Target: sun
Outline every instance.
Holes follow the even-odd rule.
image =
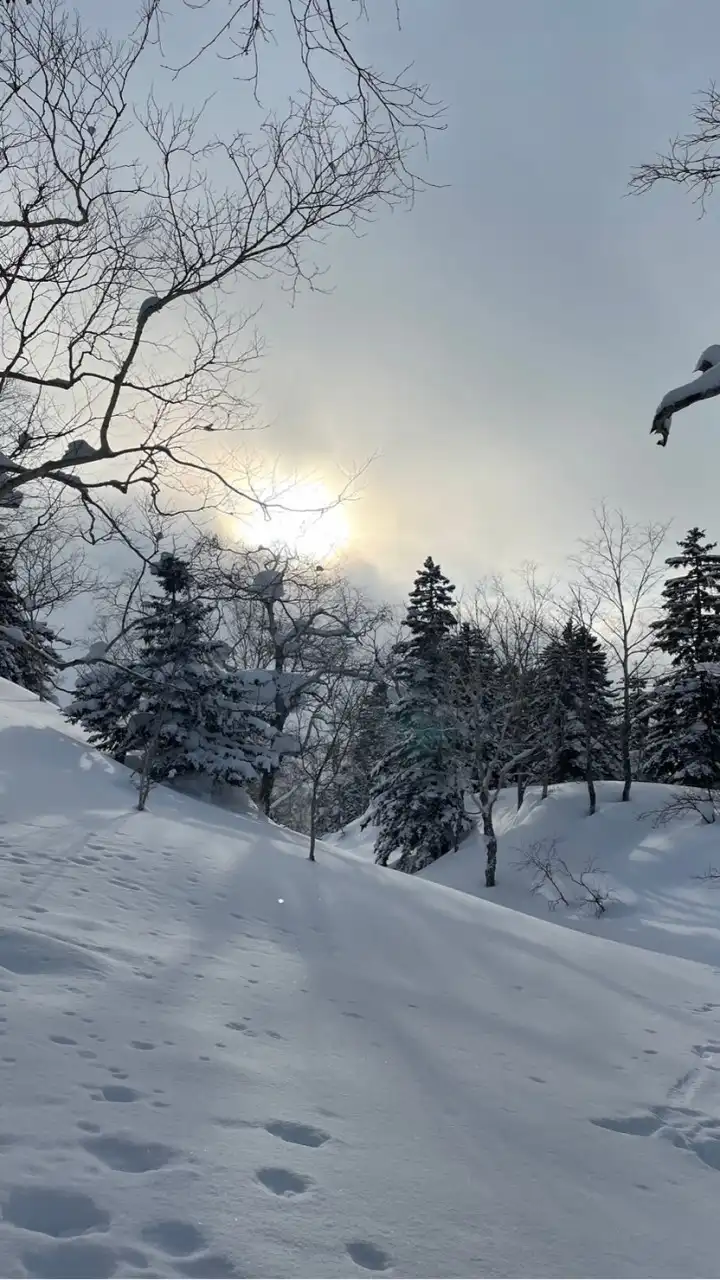
[[[346,546],[350,537],[350,525],[344,505],[337,505],[337,498],[322,481],[299,481],[279,497],[260,495],[268,504],[267,518],[259,506],[246,517],[238,520],[238,533],[244,541],[272,547],[279,547],[322,560],[327,560],[340,553]]]

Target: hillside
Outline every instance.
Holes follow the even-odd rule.
[[[2,1080],[0,1275],[41,1277],[138,1276],[694,1276],[716,1272],[720,1139],[720,987],[713,967],[587,935],[419,878],[400,877],[322,845],[317,866],[307,863],[305,842],[255,817],[231,816],[158,788],[141,816],[126,772],[87,748],[53,710],[4,683],[0,687],[0,1041]]]
[[[634,784],[630,803],[620,803],[622,784],[602,781],[598,786],[597,814],[588,817],[587,791],[583,783],[558,786],[542,801],[539,788],[529,788],[519,813],[514,790],[500,795],[494,814],[499,841],[498,884],[495,890],[484,889],[484,842],[479,832],[473,832],[456,853],[451,853],[420,873],[422,878],[559,924],[663,953],[715,965],[720,963],[720,884],[699,879],[711,866],[720,869],[720,823],[708,826],[693,814],[658,827],[655,816],[675,793],[671,787],[652,784]],[[588,907],[581,906],[578,888],[559,879],[571,900],[571,907],[553,906],[556,896],[550,887],[532,893],[533,871],[520,865],[533,845],[547,846],[552,841],[571,872],[576,875],[592,862],[599,873],[593,880],[611,893],[606,912],[599,921]],[[372,861],[374,832],[354,823],[342,834],[331,837],[332,846]]]

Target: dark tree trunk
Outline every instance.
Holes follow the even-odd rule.
[[[496,887],[497,849],[497,837],[494,829],[492,803],[487,789],[483,788],[480,793],[481,810],[484,836],[486,844],[485,886],[489,888]]]
[[[524,801],[527,782],[524,776],[519,775],[517,781],[517,810],[519,811]]]
[[[547,777],[543,780],[541,796],[543,800],[547,799],[549,792],[549,781]]]
[[[259,802],[262,812],[269,817],[271,808],[272,797],[275,781],[275,771],[271,772],[263,772],[261,776],[259,791]]]
[[[593,739],[591,716],[589,700],[589,665],[587,652],[585,650],[583,664],[583,702],[582,706],[585,725],[585,775],[589,798],[589,816],[593,816],[596,812],[596,792],[594,780]]]
[[[310,840],[308,860],[311,862],[316,862],[315,854],[317,822],[316,822],[318,782],[313,785],[311,796],[310,809],[310,829],[309,834]]]
[[[596,792],[595,785],[591,769],[589,767],[586,776],[589,799],[589,816],[593,816],[596,812]]]
[[[631,736],[631,710],[629,680],[629,674],[626,667],[623,671],[623,713],[621,729],[621,747],[623,782],[622,801],[626,803],[630,799],[632,780],[632,766],[630,746]]]

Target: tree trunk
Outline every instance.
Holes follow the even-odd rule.
[[[525,777],[519,774],[517,781],[517,810],[520,810],[524,801],[526,786],[527,785]]]
[[[317,785],[316,782],[312,788],[310,804],[310,829],[309,833],[310,841],[308,860],[315,863],[316,833]]]
[[[549,781],[547,777],[543,781],[542,786],[541,799],[545,800],[548,796],[549,792]]]
[[[594,780],[593,737],[591,715],[589,701],[589,667],[587,650],[584,650],[583,669],[583,700],[582,707],[585,726],[585,775],[589,798],[589,816],[593,816],[596,812],[596,792]]]
[[[259,804],[262,812],[268,817],[270,816],[273,792],[276,775],[274,771],[262,772],[258,794]]]
[[[630,799],[632,780],[632,765],[630,748],[631,732],[631,707],[630,698],[629,675],[627,664],[624,664],[623,673],[623,714],[621,728],[621,747],[623,782],[622,801],[626,803]]]
[[[493,805],[487,788],[482,788],[480,792],[480,798],[483,832],[486,844],[486,855],[485,884],[487,888],[496,887],[497,848],[497,837],[494,829],[493,816]]]
[[[596,792],[595,785],[591,769],[589,767],[588,769],[586,777],[589,799],[589,816],[593,816],[596,812]]]

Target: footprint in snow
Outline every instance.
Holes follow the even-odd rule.
[[[50,1186],[14,1186],[1,1206],[3,1221],[21,1229],[38,1233],[58,1239],[77,1237],[89,1232],[104,1232],[109,1229],[111,1220],[108,1212],[98,1205],[90,1195]]]
[[[85,1141],[81,1145],[109,1168],[123,1172],[134,1173],[141,1173],[158,1170],[166,1166],[179,1152],[173,1148],[159,1142],[138,1142],[126,1136],[105,1134]]]
[[[256,1178],[268,1191],[279,1197],[286,1198],[300,1195],[308,1191],[313,1184],[310,1178],[283,1167],[267,1167],[256,1170]]]
[[[186,1257],[207,1248],[207,1242],[204,1236],[192,1223],[178,1219],[168,1219],[152,1223],[143,1228],[140,1234],[145,1241],[172,1257]]]
[[[378,1246],[369,1241],[364,1240],[348,1241],[345,1246],[347,1253],[356,1265],[367,1271],[376,1272],[382,1272],[388,1270],[391,1265],[391,1258]]]
[[[67,1240],[40,1248],[27,1248],[22,1255],[25,1274],[38,1280],[46,1280],[50,1277],[72,1277],[76,1280],[92,1280],[100,1276],[114,1276],[125,1263],[133,1270],[124,1273],[134,1275],[146,1270],[148,1261],[145,1255],[134,1249],[115,1247],[103,1243],[78,1240]]]
[[[113,1084],[103,1086],[99,1089],[105,1102],[116,1103],[131,1103],[139,1100],[142,1096],[139,1092],[132,1088],[122,1085]]]
[[[301,1145],[312,1148],[318,1148],[330,1140],[331,1135],[316,1127],[297,1122],[277,1120],[269,1122],[263,1126],[269,1134],[291,1144]]]

